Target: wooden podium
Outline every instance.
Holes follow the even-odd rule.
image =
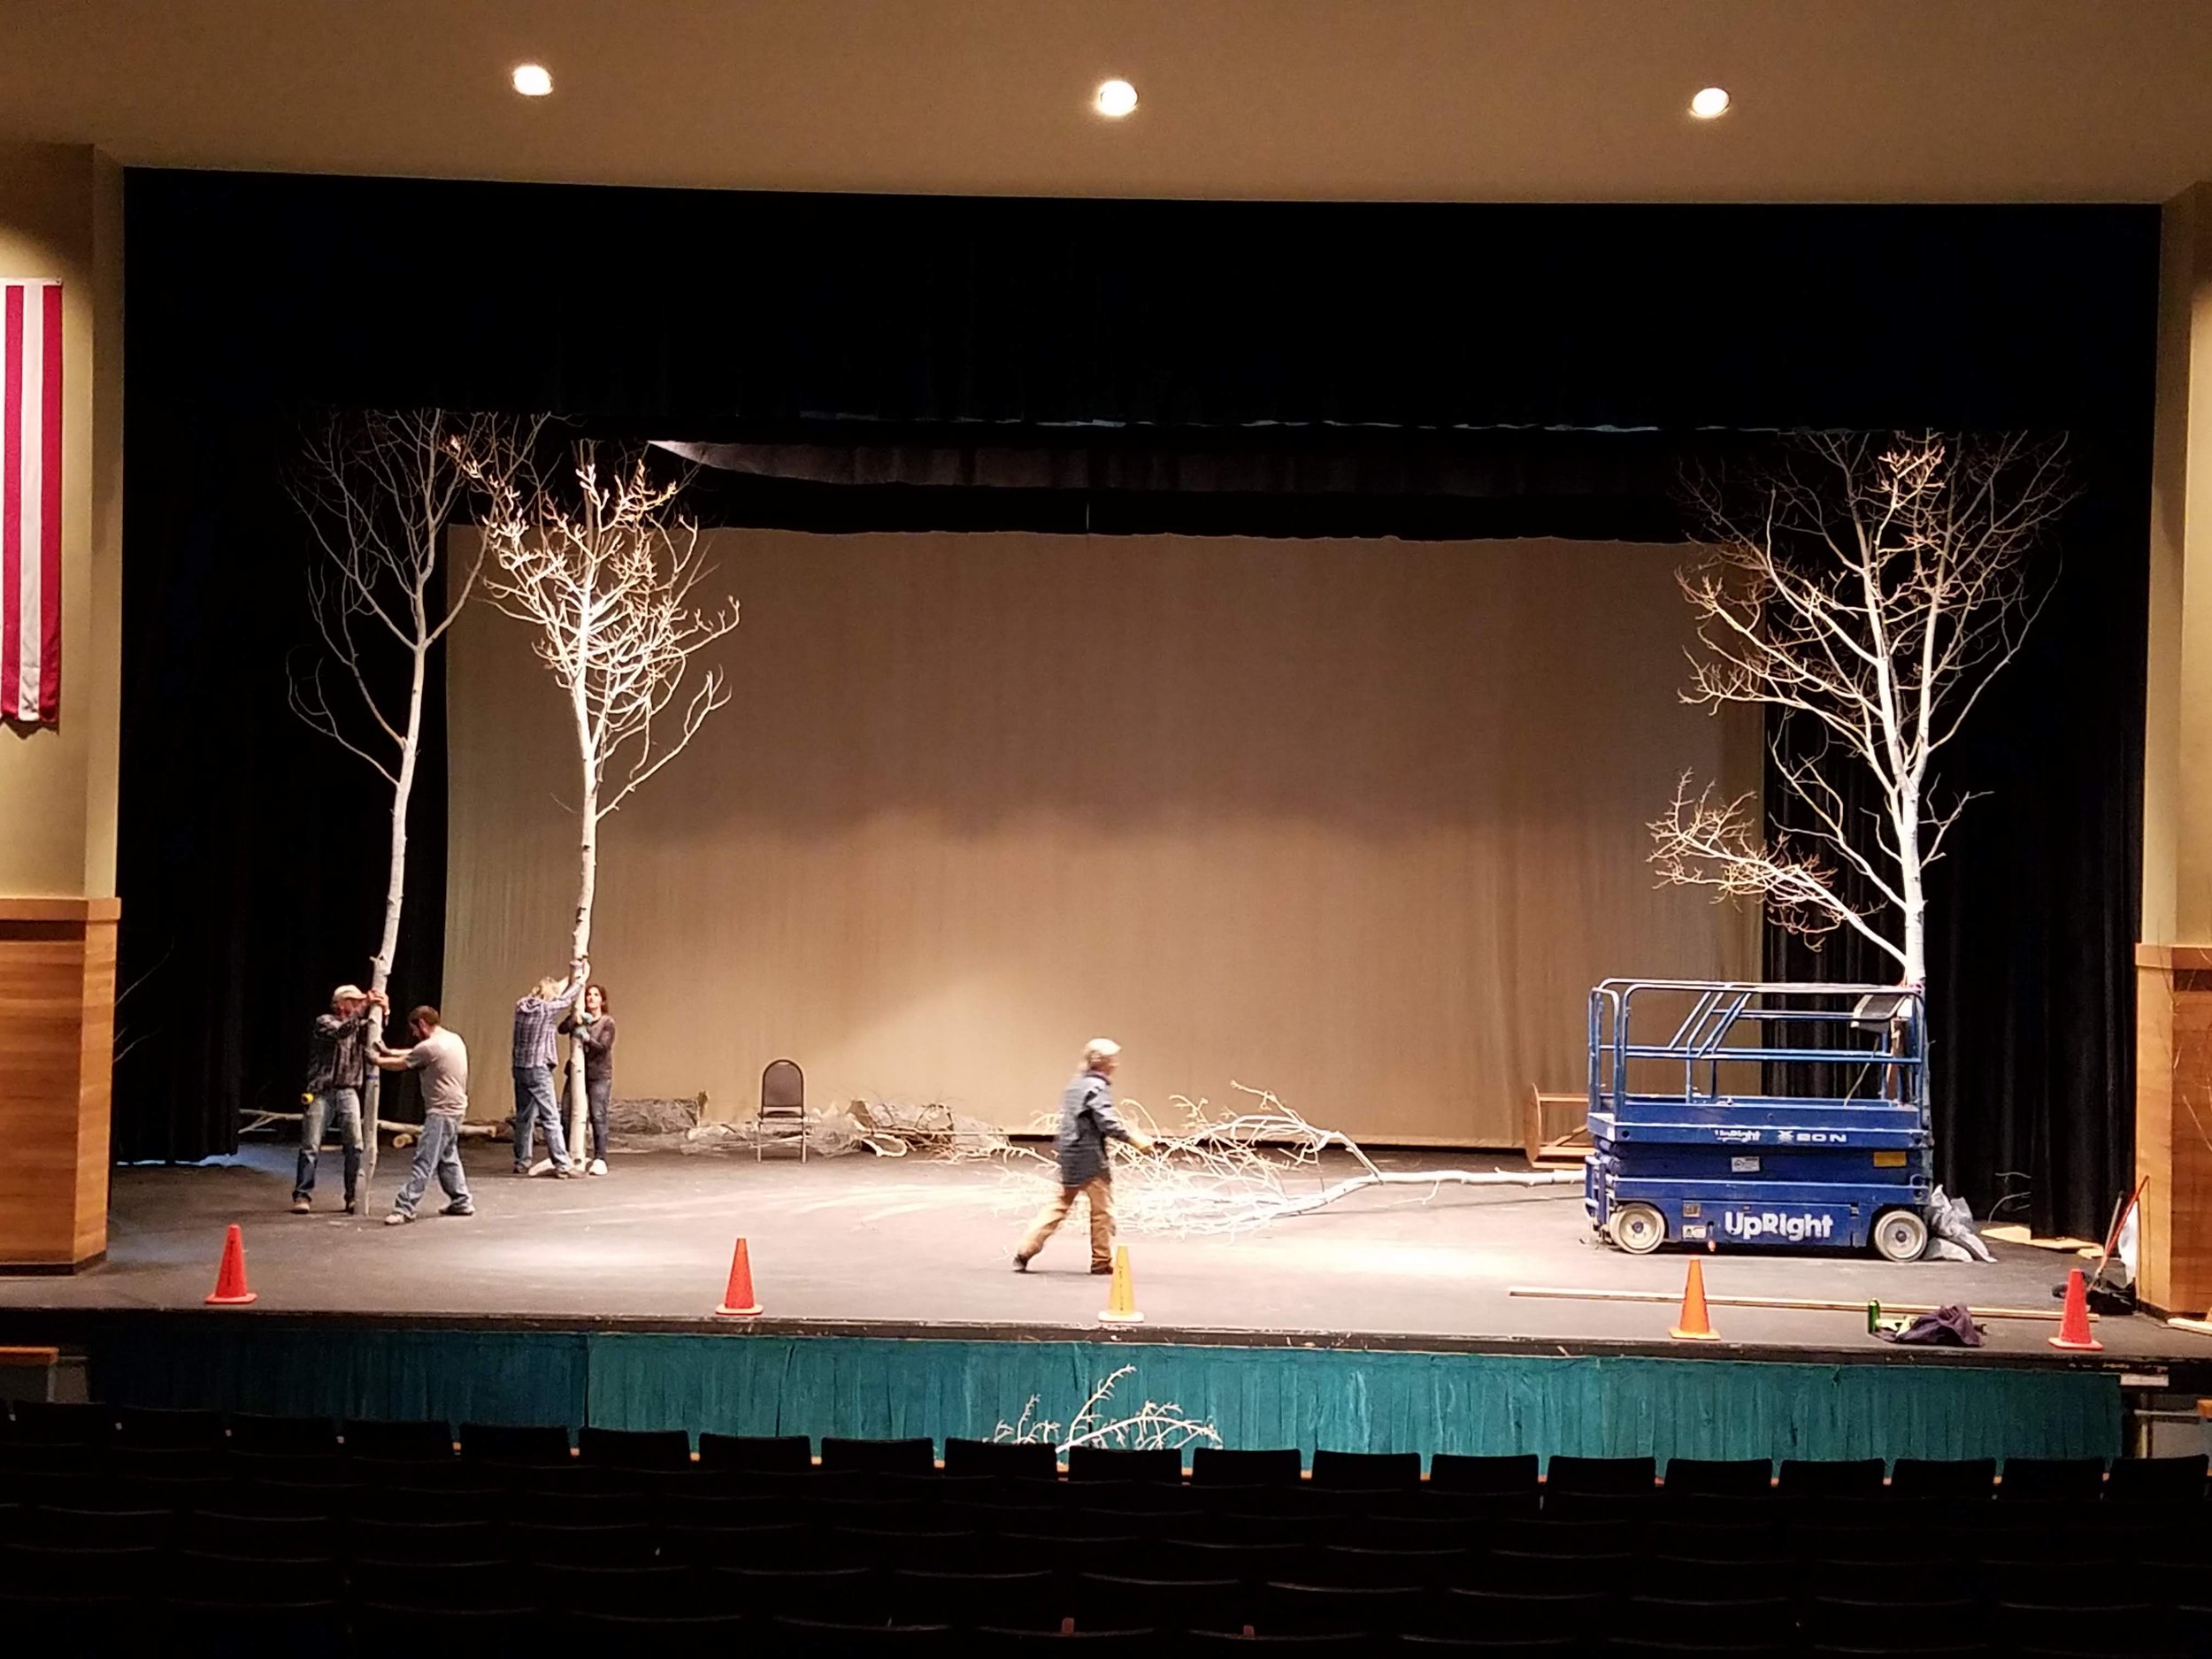
[[[118,899],[0,898],[0,1271],[73,1271],[99,1261],[106,1250]]]
[[[2201,1314],[2212,1306],[2212,947],[2138,945],[2136,1174],[2146,1185],[2139,1225],[2139,1294],[2146,1302],[2169,1314]]]

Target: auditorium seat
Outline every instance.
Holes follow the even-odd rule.
[[[1413,1585],[1433,1588],[1460,1580],[1470,1566],[1470,1555],[1464,1548],[1447,1548],[1417,1550],[1372,1547],[1363,1544],[1331,1544],[1306,1552],[1300,1576],[1303,1581],[1322,1585],[1363,1587]]]
[[[454,1437],[450,1425],[442,1421],[350,1419],[343,1423],[341,1432],[344,1451],[349,1455],[381,1460],[451,1459],[454,1455]]]
[[[964,1655],[1002,1655],[1005,1659],[1022,1659],[1030,1655],[1042,1655],[1046,1659],[1156,1659],[1164,1650],[1171,1651],[1174,1644],[1164,1644],[1156,1632],[1147,1629],[1099,1629],[1064,1632],[987,1626],[962,1634],[961,1649]]]
[[[1328,1654],[1363,1651],[1379,1643],[1366,1632],[1246,1633],[1199,1628],[1188,1632],[1184,1639],[1197,1652],[1206,1653],[1218,1649],[1225,1659],[1233,1652],[1246,1654],[1272,1654],[1289,1659],[1310,1653]],[[1236,1644],[1233,1651],[1225,1644]]]
[[[1419,1586],[1408,1585],[1357,1586],[1322,1586],[1279,1581],[1262,1586],[1252,1624],[1258,1633],[1290,1635],[1362,1632],[1375,1638],[1390,1637],[1417,1627],[1426,1604],[1426,1594]]]
[[[1993,1493],[1996,1468],[1994,1458],[1953,1460],[1897,1458],[1891,1471],[1890,1493],[1893,1498],[1988,1499]]]
[[[764,1651],[769,1654],[816,1655],[869,1654],[950,1655],[960,1651],[965,1641],[956,1644],[951,1628],[941,1624],[882,1624],[839,1622],[820,1618],[780,1616],[765,1636]]]
[[[134,1448],[219,1449],[227,1443],[227,1431],[223,1413],[212,1410],[126,1406],[116,1409],[115,1440],[119,1445]]]
[[[393,1586],[394,1599],[356,1602],[352,1615],[357,1655],[386,1655],[418,1651],[433,1637],[441,1647],[468,1655],[513,1655],[548,1651],[537,1609],[532,1605],[488,1601],[471,1607],[414,1601],[399,1593],[408,1586]],[[293,1653],[313,1644],[317,1632],[298,1632]]]
[[[586,1425],[578,1431],[580,1461],[589,1467],[626,1470],[689,1470],[693,1464],[690,1438],[687,1430],[624,1430]]]
[[[1779,1463],[1776,1488],[1777,1495],[1792,1499],[1878,1495],[1885,1490],[1886,1473],[1883,1461],[1878,1458],[1842,1460],[1784,1459]]]
[[[335,1421],[328,1417],[283,1416],[252,1413],[231,1413],[227,1420],[230,1448],[243,1452],[334,1455],[338,1450],[338,1432]]]
[[[1633,1497],[1652,1495],[1656,1486],[1655,1459],[1649,1457],[1590,1457],[1559,1454],[1552,1456],[1545,1471],[1544,1488],[1547,1502],[1555,1494],[1579,1496]]]
[[[990,1441],[955,1437],[944,1441],[944,1473],[948,1476],[986,1475],[1005,1479],[1054,1480],[1058,1476],[1057,1451],[1051,1443],[1044,1441]]]
[[[10,1439],[18,1442],[57,1446],[103,1445],[114,1438],[115,1415],[112,1409],[98,1404],[19,1401],[13,1404],[8,1432]]]
[[[784,1614],[803,1615],[814,1610],[834,1608],[844,1617],[861,1620],[882,1615],[886,1591],[881,1575],[870,1567],[832,1562],[818,1556],[808,1564],[710,1566],[703,1575],[702,1589],[713,1603],[767,1616]]]
[[[1509,1586],[1494,1588],[1448,1586],[1430,1601],[1423,1627],[1438,1634],[1530,1640],[1563,1635],[1573,1640],[1592,1640],[1607,1632],[1617,1599],[1617,1594],[1586,1579],[1547,1592]]]
[[[703,1432],[698,1435],[699,1462],[703,1469],[769,1474],[806,1474],[813,1468],[810,1443],[805,1436],[746,1436]]]
[[[357,1555],[348,1572],[355,1601],[457,1611],[534,1607],[518,1593],[516,1570],[500,1551],[435,1561],[419,1558],[395,1561]]]
[[[496,1525],[488,1518],[460,1518],[428,1512],[419,1517],[352,1520],[345,1532],[345,1548],[357,1559],[394,1563],[495,1559],[504,1555],[505,1544]]]
[[[1718,1495],[1724,1496],[1767,1496],[1773,1489],[1773,1468],[1767,1459],[1721,1460],[1673,1457],[1665,1467],[1663,1491],[1670,1497]]]
[[[549,1610],[637,1613],[689,1610],[701,1586],[687,1566],[633,1563],[602,1564],[574,1562],[534,1563],[533,1578],[540,1604]]]
[[[1190,1462],[1192,1485],[1198,1486],[1295,1486],[1304,1473],[1302,1455],[1296,1448],[1231,1449],[1202,1445],[1193,1450]]]
[[[1067,1453],[1067,1469],[1069,1480],[1179,1484],[1183,1477],[1183,1453],[1171,1448],[1129,1449],[1091,1446],[1074,1446]]]
[[[580,1646],[612,1655],[670,1655],[674,1659],[726,1659],[750,1647],[758,1639],[758,1624],[740,1613],[724,1611],[620,1613],[574,1609],[562,1616],[562,1630],[580,1638]],[[410,1632],[409,1647],[420,1646],[419,1633]]]
[[[824,1436],[821,1441],[821,1469],[826,1472],[852,1471],[872,1475],[902,1474],[928,1474],[935,1470],[934,1444],[929,1438],[871,1439]]]
[[[2207,1494],[2208,1455],[2116,1459],[2108,1469],[2103,1496],[2109,1502],[2142,1502],[2203,1500]]]
[[[1044,1568],[943,1570],[897,1567],[890,1571],[886,1581],[886,1601],[899,1617],[926,1623],[941,1623],[968,1631],[985,1624],[1010,1629],[1057,1629],[1066,1609],[1058,1574]]]
[[[1248,1619],[1248,1589],[1233,1578],[1203,1578],[1133,1572],[1119,1573],[1081,1571],[1073,1578],[1070,1604],[1076,1629],[1151,1627],[1164,1632],[1190,1629],[1211,1620],[1239,1627]]]
[[[1422,1458],[1418,1452],[1394,1453],[1340,1451],[1317,1448],[1311,1462],[1312,1486],[1324,1489],[1361,1491],[1418,1488],[1422,1479]]]
[[[459,1432],[461,1456],[466,1462],[491,1464],[567,1464],[572,1450],[568,1429],[554,1425],[512,1425],[463,1424]]]
[[[2102,1460],[2012,1457],[2005,1460],[1997,1482],[1997,1497],[2007,1502],[2090,1501],[2101,1495],[2106,1471]]]
[[[342,1532],[336,1520],[326,1515],[290,1515],[273,1517],[201,1510],[180,1523],[193,1548],[273,1562],[289,1562],[327,1558],[342,1553]]]
[[[1540,1460],[1535,1454],[1479,1455],[1437,1453],[1430,1460],[1430,1483],[1440,1490],[1491,1494],[1534,1494],[1540,1490]]]

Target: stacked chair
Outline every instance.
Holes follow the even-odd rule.
[[[0,1628],[21,1653],[148,1640],[191,1655],[422,1649],[538,1654],[563,1640],[641,1654],[1146,1655],[1394,1651],[1512,1656],[1747,1655],[2139,1656],[2212,1655],[2212,1521],[2204,1458],[2098,1463],[1717,1463],[1554,1457],[1540,1481],[1537,1459],[1349,1453],[1202,1449],[1183,1455],[1076,1448],[1062,1471],[1048,1447],[949,1441],[856,1440],[741,1437],[494,1425],[326,1421],[96,1407],[19,1406],[0,1422]]]

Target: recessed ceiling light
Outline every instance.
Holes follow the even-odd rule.
[[[1708,87],[1694,93],[1688,108],[1694,118],[1708,120],[1717,119],[1728,111],[1732,102],[1727,89],[1718,87]]]
[[[516,66],[511,74],[511,82],[515,91],[524,96],[539,97],[549,96],[554,88],[549,72],[541,65],[531,62]]]
[[[1094,93],[1094,104],[1099,113],[1110,119],[1121,119],[1132,113],[1137,106],[1137,94],[1133,85],[1125,80],[1112,79],[1101,83]]]

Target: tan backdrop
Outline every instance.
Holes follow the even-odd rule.
[[[1734,976],[1755,964],[1755,924],[1691,892],[1653,888],[1644,827],[1685,767],[1756,785],[1756,730],[1679,705],[1686,624],[1667,549],[1533,542],[1473,544],[718,532],[716,586],[741,597],[744,623],[722,652],[736,694],[695,744],[603,826],[594,956],[619,1016],[618,1094],[709,1094],[710,1116],[748,1115],[769,1059],[797,1058],[817,1104],[864,1096],[942,1101],[1012,1126],[1052,1104],[1084,1038],[1104,1033],[1127,1045],[1122,1092],[1158,1106],[1174,1093],[1225,1098],[1233,1079],[1271,1088],[1310,1116],[1378,1141],[1511,1143],[1527,1085],[1579,1087],[1587,987],[1604,975]],[[560,703],[521,626],[478,605],[457,630],[449,668],[450,817],[446,1010],[476,1055],[475,1116],[506,1112],[511,1001],[564,956],[575,879],[572,764]]]

